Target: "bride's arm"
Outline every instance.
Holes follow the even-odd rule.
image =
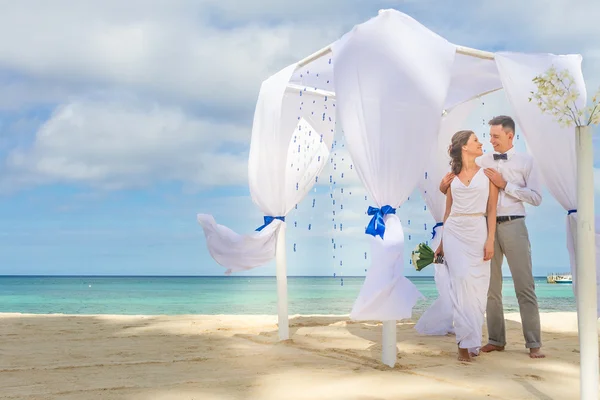
[[[453,200],[452,195],[451,189],[450,186],[447,190],[446,195],[446,207],[444,216],[443,221],[444,226],[445,224],[447,219],[450,214],[451,209]],[[438,247],[435,253],[435,255],[439,254],[443,254],[443,236]]]
[[[490,182],[489,187],[489,194],[487,208],[487,222],[488,234],[484,249],[484,261],[490,260],[493,256],[494,252],[494,245],[496,230],[497,205],[498,201],[498,196],[499,190],[497,186]]]

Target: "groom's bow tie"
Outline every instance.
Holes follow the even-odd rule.
[[[507,160],[507,154],[505,153],[503,154],[493,154],[494,161],[495,160]]]

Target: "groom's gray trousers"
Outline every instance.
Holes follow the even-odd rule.
[[[496,229],[494,256],[491,261],[491,274],[486,313],[489,339],[489,343],[498,346],[506,346],[506,335],[502,299],[502,269],[503,257],[506,256],[513,280],[516,294],[519,305],[526,348],[540,348],[541,344],[540,318],[533,276],[530,243],[528,233],[525,223],[525,217],[504,222],[497,222]]]

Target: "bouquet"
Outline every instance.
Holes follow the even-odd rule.
[[[416,270],[420,271],[427,266],[433,263],[443,263],[443,259],[440,255],[436,258],[433,250],[428,245],[424,243],[420,243],[412,252],[411,258]]]

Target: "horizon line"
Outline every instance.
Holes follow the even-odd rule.
[[[0,278],[15,277],[31,278],[36,277],[47,277],[92,278],[276,278],[276,275],[83,275],[61,274],[0,274]],[[332,278],[336,279],[341,278],[365,278],[366,275],[331,276],[331,275],[288,275],[287,278]],[[405,278],[434,278],[434,275],[406,275]],[[547,278],[547,275],[534,275],[534,278]],[[512,278],[512,276],[503,276],[503,278]],[[565,272],[565,274],[569,274],[571,272]]]

